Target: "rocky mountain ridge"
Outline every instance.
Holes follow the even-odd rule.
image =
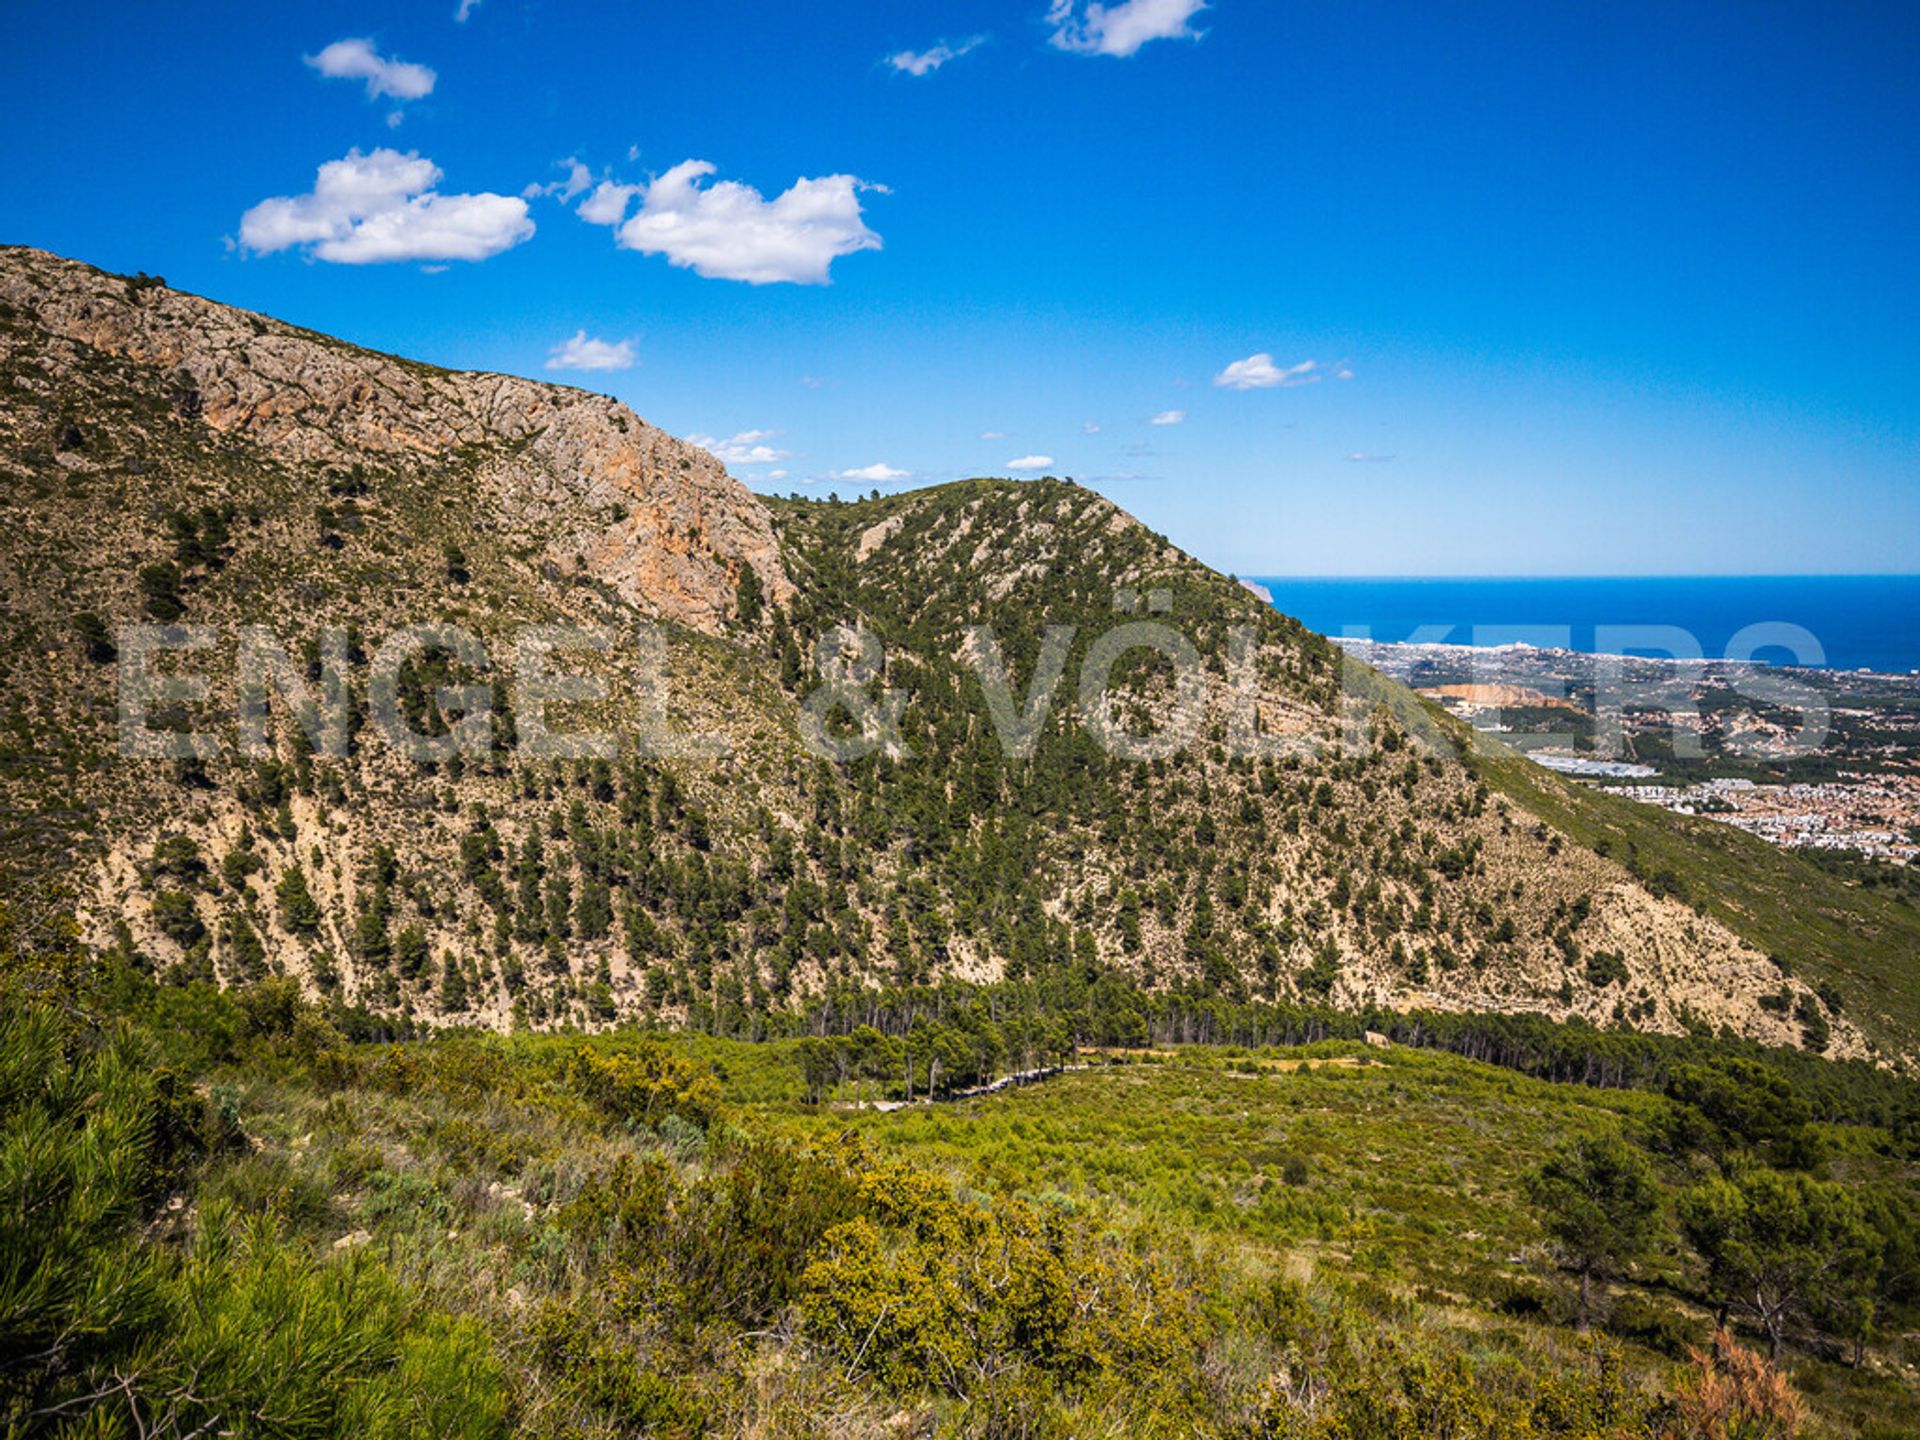
[[[731,607],[740,565],[751,565],[776,603],[792,594],[763,509],[711,454],[659,431],[607,396],[498,374],[449,371],[380,354],[138,278],[128,281],[40,251],[0,248],[0,303],[36,324],[47,365],[72,365],[86,350],[165,372],[175,410],[217,432],[244,437],[293,465],[343,465],[391,460],[432,465],[480,448],[488,452],[474,471],[471,521],[542,548],[547,565],[606,584],[637,610],[716,634]]]
[[[0,757],[10,871],[63,874],[92,941],[162,975],[237,983],[278,971],[352,1004],[440,1023],[590,1025],[649,1015],[744,1034],[785,1025],[811,997],[872,987],[1123,973],[1150,987],[1196,986],[1233,1000],[1525,1012],[1667,1031],[1704,1026],[1840,1055],[1899,1052],[1899,1034],[1815,987],[1823,955],[1776,956],[1633,859],[1579,839],[1578,797],[1549,776],[1514,782],[1472,736],[1370,671],[1357,682],[1335,649],[1084,488],[1057,482],[975,482],[853,503],[765,501],[610,399],[528,380],[440,371],[34,251],[0,250],[0,573],[6,580]],[[501,645],[515,626],[566,623],[624,636],[645,619],[664,623],[661,654],[584,657],[614,698],[575,708],[570,725],[630,736],[639,709],[725,742],[704,759],[632,748],[566,760],[528,757],[514,747],[518,697],[504,651],[478,676],[437,652],[409,663],[400,684],[416,726],[446,736],[461,716],[436,697],[457,680],[493,693],[482,747],[423,767],[360,735],[349,759],[318,756],[283,709],[266,759],[236,752],[173,767],[115,757],[113,623],[155,619],[207,624],[221,632],[208,711],[232,714],[231,631],[270,624],[319,677],[318,628],[349,625],[368,651],[397,623],[448,620]],[[1017,696],[1035,670],[1046,627],[1073,627],[1061,673],[1083,677],[1102,634],[1141,620],[1165,621],[1191,641],[1205,702],[1192,745],[1155,759],[1102,750],[1067,679],[1026,757],[1003,749],[981,704],[983,624],[996,634]],[[901,745],[826,761],[802,742],[839,626],[878,642],[877,671],[842,694],[857,709],[895,695]],[[1115,667],[1114,713],[1138,729],[1170,691],[1165,665],[1139,653]],[[1238,754],[1229,734],[1250,713],[1261,734],[1314,740],[1300,756]],[[350,685],[365,727],[364,653]]]

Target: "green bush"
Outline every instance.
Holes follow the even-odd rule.
[[[184,892],[166,891],[155,895],[152,905],[152,914],[156,927],[183,950],[189,948],[203,938],[206,932],[192,897]]]
[[[573,1050],[562,1066],[561,1076],[569,1089],[613,1118],[631,1125],[656,1124],[671,1114],[704,1127],[718,1114],[721,1093],[712,1076],[676,1056],[658,1042],[644,1041],[612,1052],[583,1047]]]
[[[183,1269],[177,1331],[147,1388],[150,1413],[177,1413],[182,1432],[199,1424],[304,1440],[343,1435],[371,1437],[487,1437],[506,1434],[507,1407],[504,1374],[481,1333],[471,1324],[421,1312],[382,1266],[361,1254],[319,1262],[268,1219],[240,1227],[223,1214],[212,1214]]]
[[[827,1232],[801,1282],[801,1310],[811,1334],[841,1357],[851,1373],[865,1371],[893,1390],[911,1392],[927,1386],[966,1396],[982,1378],[1012,1359],[1050,1374],[1058,1383],[1084,1383],[1103,1376],[1126,1376],[1136,1393],[1184,1393],[1194,1382],[1199,1357],[1198,1298],[1146,1257],[1119,1251],[1063,1217],[1010,1199],[990,1205],[957,1197],[938,1177],[900,1165],[875,1165],[858,1175],[863,1213]]]
[[[0,1417],[10,1431],[32,1408],[58,1402],[94,1366],[108,1364],[166,1311],[163,1278],[154,1257],[133,1247],[132,1232],[144,1215],[154,1176],[154,1095],[141,1058],[124,1039],[91,1053],[78,1049],[54,1011],[0,1003]]]
[[[1614,1305],[1604,1327],[1609,1333],[1634,1342],[1678,1360],[1685,1359],[1689,1348],[1699,1346],[1706,1338],[1706,1327],[1702,1322],[1684,1312],[1636,1294],[1629,1294],[1620,1298]]]
[[[202,1097],[124,1031],[96,1041],[53,1010],[0,1001],[0,1425],[10,1434],[33,1433],[57,1421],[91,1435],[214,1433],[284,1437],[488,1437],[506,1433],[505,1375],[477,1327],[424,1311],[382,1267],[361,1255],[320,1262],[285,1226],[316,1221],[328,1192],[278,1158],[251,1158],[222,1167],[220,1189],[201,1198],[198,1239],[185,1253],[140,1239],[140,1229],[196,1159],[241,1143],[225,1096]],[[221,1192],[263,1218],[240,1227]]]

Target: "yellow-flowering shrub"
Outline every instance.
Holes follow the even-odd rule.
[[[1122,1372],[1138,1387],[1174,1389],[1193,1373],[1199,1352],[1196,1298],[1157,1263],[1118,1248],[1063,1215],[1016,1200],[979,1201],[961,1198],[938,1176],[904,1166],[875,1166],[858,1177],[863,1214],[829,1231],[802,1278],[801,1310],[810,1334],[836,1351],[850,1371],[869,1373],[896,1390],[931,1388],[964,1397],[1016,1366],[1037,1367],[1064,1385],[1085,1384]]]

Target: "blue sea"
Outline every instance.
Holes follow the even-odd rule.
[[[1590,653],[1663,654],[1672,647],[1642,631],[1638,637],[1624,637],[1621,627],[1674,627],[1692,637],[1706,658],[1726,658],[1730,641],[1745,632],[1744,646],[1766,641],[1749,656],[1762,661],[1903,674],[1920,670],[1920,575],[1880,576],[1485,579],[1247,577],[1271,590],[1275,606],[1315,631],[1335,637],[1358,634],[1377,641],[1423,640],[1488,646],[1518,642]]]

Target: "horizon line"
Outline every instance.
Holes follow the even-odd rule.
[[[1618,580],[1920,580],[1920,570],[1906,571],[1651,572],[1595,572],[1535,574],[1504,572],[1442,574],[1407,572],[1368,572],[1265,574],[1229,572],[1234,578],[1261,582],[1276,581],[1344,581],[1477,582],[1500,581],[1531,582]]]

